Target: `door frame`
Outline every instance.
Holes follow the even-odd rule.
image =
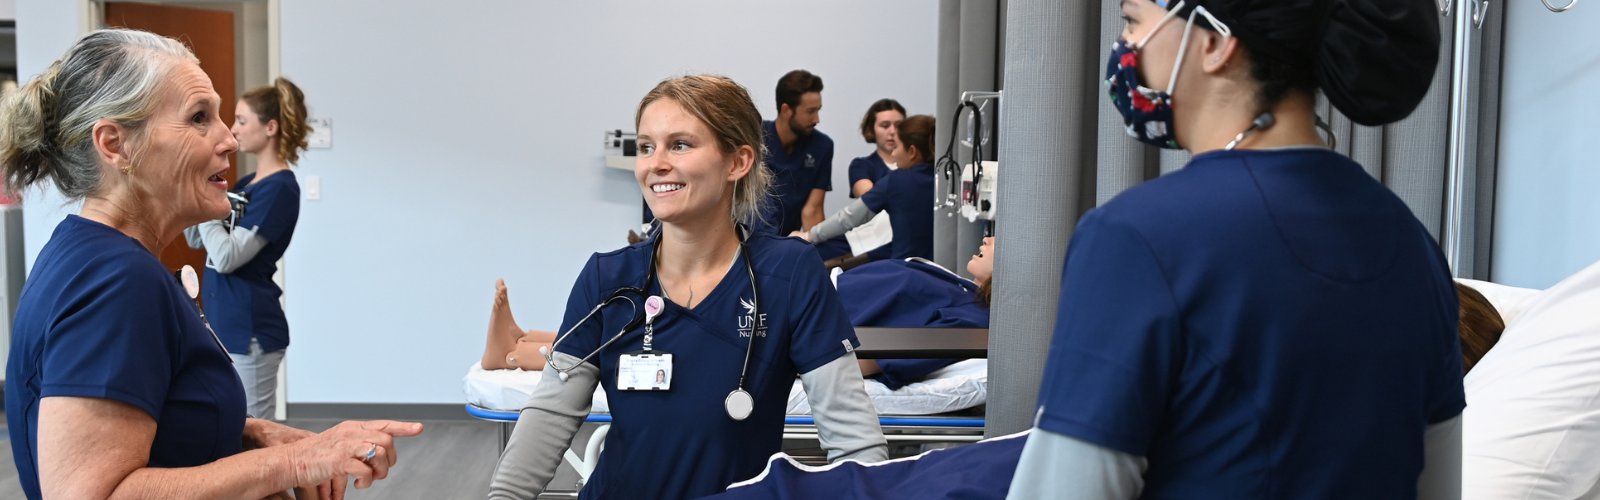
[[[267,81],[271,82],[281,75],[280,24],[280,0],[266,0],[267,28]],[[104,3],[108,1],[128,1],[158,4],[167,3],[157,0],[77,0],[80,14],[80,37],[100,28],[104,23]],[[280,363],[276,396],[275,414],[270,417],[279,421],[287,419],[287,368],[288,356],[285,354],[284,360]],[[280,259],[274,280],[283,292],[280,301],[285,307],[289,293],[285,278],[285,259]],[[250,0],[206,0],[222,3],[255,3]],[[240,89],[244,87],[245,82],[239,82]],[[242,64],[242,60],[235,63]]]
[[[267,46],[268,82],[281,75],[280,40],[280,0],[266,0],[267,8],[268,26],[267,30],[268,34]],[[78,0],[80,17],[80,36],[85,35],[100,27],[103,23],[104,15],[103,3],[110,0]],[[254,3],[249,0],[209,0],[221,3]],[[167,2],[143,0],[115,0],[160,4]]]

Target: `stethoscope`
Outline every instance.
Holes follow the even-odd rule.
[[[547,365],[555,369],[563,382],[568,381],[570,372],[596,356],[631,330],[651,321],[663,309],[658,305],[661,299],[648,293],[653,287],[661,244],[659,223],[646,237],[654,238],[651,262],[643,287],[622,287],[617,289],[596,305],[581,319],[554,341],[550,347],[541,349],[547,360]],[[608,340],[578,362],[563,368],[552,358],[556,347],[595,314],[608,305],[624,299],[632,308],[630,321]],[[750,358],[759,323],[752,324],[745,357],[737,387],[725,398],[725,405],[728,415],[735,420],[742,421],[753,412],[753,398],[744,388]],[[742,224],[737,229],[740,241],[740,252],[745,262],[751,285],[751,314],[755,321],[759,322],[759,298],[752,264],[746,243],[748,231]],[[630,294],[646,298],[645,314],[641,315],[638,304]]]

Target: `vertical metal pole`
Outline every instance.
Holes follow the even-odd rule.
[[[959,89],[962,93],[977,91],[994,91],[996,79],[997,34],[1000,17],[997,0],[963,0],[961,15],[961,35]],[[959,208],[934,216],[949,220],[953,231],[952,241],[936,249],[936,262],[966,277],[970,277],[965,268],[969,258],[977,253],[981,240],[981,223],[968,221],[959,214]],[[948,135],[949,127],[956,127],[958,138],[964,137],[965,124],[956,122],[942,123],[937,127]],[[974,148],[981,147],[985,158],[992,159],[996,156],[993,145],[984,146],[975,139]],[[957,159],[964,165],[970,161],[970,151],[965,151],[957,144]],[[937,249],[951,252],[948,256],[937,256]],[[988,110],[995,110],[999,104],[990,102]],[[985,123],[983,127],[996,130],[993,124]],[[994,118],[998,113],[992,112],[987,115]],[[976,134],[981,138],[982,130]],[[942,121],[949,118],[937,117]]]
[[[1471,72],[1472,42],[1475,14],[1480,21],[1487,13],[1483,2],[1476,0],[1463,0],[1455,11],[1455,23],[1450,116],[1446,203],[1440,242],[1453,276],[1462,277],[1466,275],[1464,256],[1464,214],[1467,195],[1467,160],[1472,151],[1469,136],[1467,117],[1469,89]]]
[[[938,56],[936,77],[935,114],[936,124],[935,149],[929,156],[936,159],[944,153],[949,145],[950,131],[954,124],[949,122],[955,112],[960,89],[962,29],[962,6],[960,0],[939,0]],[[944,216],[945,210],[936,208],[944,203],[949,187],[941,172],[935,172],[935,194],[929,201],[933,224],[934,262],[953,270],[957,230],[954,219]]]

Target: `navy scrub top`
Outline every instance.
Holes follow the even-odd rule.
[[[231,273],[223,274],[208,266],[202,284],[202,296],[208,319],[230,353],[247,354],[251,338],[258,338],[263,353],[286,349],[289,343],[288,325],[280,299],[282,292],[272,278],[277,269],[276,263],[283,256],[293,236],[300,209],[300,189],[292,170],[283,170],[250,184],[256,174],[251,174],[239,180],[233,191],[249,194],[249,201],[238,227],[255,228],[257,234],[268,242],[255,257]]]
[[[862,196],[862,201],[873,213],[888,209],[893,235],[890,258],[903,259],[913,257],[933,259],[933,227],[934,167],[931,162],[908,168],[902,168],[890,172],[874,185],[873,189]]]
[[[162,263],[136,240],[111,227],[72,214],[59,224],[39,255],[20,297],[6,373],[6,415],[14,458],[23,490],[29,499],[40,499],[37,440],[39,401],[46,397],[104,398],[135,406],[158,423],[147,466],[175,468],[203,465],[241,452],[246,412],[243,387],[227,355],[201,321],[197,307]]]
[[[877,153],[874,152],[865,156],[854,158],[848,168],[849,184],[852,188],[859,180],[869,180],[875,184],[883,177],[892,171]],[[852,191],[851,197],[856,198]]]
[[[1416,498],[1425,427],[1458,416],[1464,407],[1456,291],[1438,246],[1405,204],[1352,160],[1331,151],[1307,148],[1265,151],[1222,151],[1199,154],[1182,170],[1137,186],[1083,217],[1067,251],[1056,326],[1043,379],[1036,427],[1149,459],[1142,498]]]
[[[616,385],[619,355],[642,349],[643,327],[634,329],[590,360],[600,368],[600,379],[614,419],[599,464],[579,497],[585,499],[689,499],[721,492],[730,484],[759,475],[768,457],[781,450],[784,412],[795,378],[849,353],[859,344],[821,262],[811,245],[797,239],[755,234],[747,241],[759,292],[759,318],[751,317],[751,282],[742,253],[719,284],[690,311],[669,300],[654,326],[654,349],[674,354],[674,370],[669,391],[618,391]],[[650,265],[653,239],[612,252],[592,256],[572,289],[561,329],[566,331],[617,288],[644,286]],[[582,359],[617,333],[635,313],[625,300],[603,309],[555,349]],[[745,421],[735,421],[725,413],[724,399],[737,387],[751,331],[756,335],[745,387],[754,399],[754,411]]]
[[[756,230],[784,236],[802,229],[801,212],[814,188],[831,192],[831,168],[834,150],[834,144],[830,137],[819,131],[813,131],[810,135],[798,138],[793,151],[786,153],[773,121],[764,121],[763,126],[764,141],[767,150],[766,161],[774,179],[770,205],[763,215],[764,224]]]
[[[888,166],[877,153],[873,152],[871,154],[853,159],[848,169],[849,185],[853,188],[857,181],[864,179],[871,181],[875,184],[892,170]],[[872,262],[891,258],[892,254],[891,245],[884,245],[867,252]],[[857,198],[852,191],[851,198]]]
[[[874,261],[840,274],[837,279],[838,292],[853,326],[890,327],[983,328],[989,327],[989,310],[977,302],[978,285],[934,264],[917,259]],[[962,360],[955,358],[939,359],[877,359],[881,373],[871,376],[893,391],[924,378],[931,373]]]

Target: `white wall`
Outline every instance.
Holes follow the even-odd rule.
[[[880,97],[896,97],[914,113],[932,113],[937,5],[923,1],[794,0],[763,2],[696,0],[664,5],[645,1],[445,3],[423,0],[381,2],[281,0],[282,72],[305,89],[314,116],[333,118],[335,147],[307,153],[296,175],[322,177],[323,199],[306,201],[287,259],[288,308],[293,340],[288,356],[290,402],[461,403],[461,376],[481,356],[495,278],[507,279],[519,320],[525,328],[556,329],[575,276],[590,253],[618,248],[639,219],[640,195],[630,173],[602,167],[601,131],[631,126],[637,100],[663,77],[702,72],[725,74],[746,85],[765,116],[775,116],[773,86],[790,69],[807,68],[825,79],[822,129],[838,142],[831,208],[844,205],[847,161],[872,150],[854,132],[865,107]],[[39,73],[79,37],[78,5],[62,0],[18,0],[20,71],[24,79]],[[29,265],[61,217],[76,211],[51,193],[26,199]]]
[[[80,37],[81,16],[78,5],[74,2],[55,0],[16,0],[16,12],[19,20],[17,28],[17,64],[19,84],[25,83],[38,75],[57,59]],[[24,236],[27,253],[26,264],[30,270],[37,255],[59,221],[68,213],[77,213],[77,206],[65,204],[53,188],[42,191],[33,191],[24,195]]]
[[[1587,3],[1560,14],[1549,12],[1538,1],[1524,0],[1508,3],[1504,65],[1501,134],[1492,270],[1492,280],[1521,287],[1546,288],[1600,259],[1600,157],[1596,151],[1596,137],[1600,135],[1596,114],[1600,109],[1600,29],[1600,4]]]

